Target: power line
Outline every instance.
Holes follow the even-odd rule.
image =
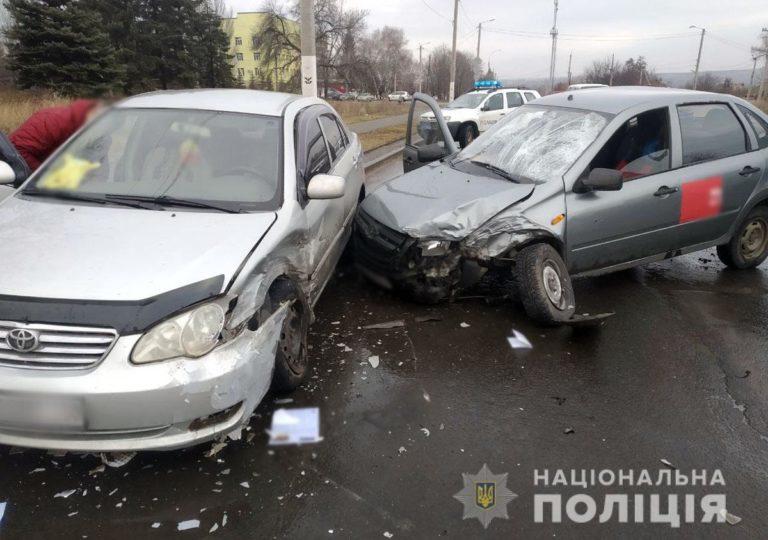
[[[451,23],[453,23],[451,19],[446,17],[443,15],[429,4],[428,4],[426,0],[421,0],[422,3],[435,14],[445,20]]]

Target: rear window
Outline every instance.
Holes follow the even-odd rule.
[[[688,165],[701,162],[719,159],[747,152],[747,143],[746,134],[741,124],[729,106],[725,104],[695,104],[678,106],[678,112],[682,138],[683,164]]]
[[[739,108],[744,115],[754,131],[758,142],[758,148],[761,149],[768,147],[768,122],[746,107],[738,105]]]

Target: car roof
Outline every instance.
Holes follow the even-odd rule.
[[[275,92],[240,89],[196,89],[194,90],[175,90],[151,92],[130,97],[118,103],[115,107],[124,108],[149,108],[210,110],[224,112],[242,113],[269,116],[281,116],[287,105],[292,102],[303,98],[298,95]]]
[[[548,105],[582,109],[611,114],[617,114],[629,108],[640,105],[657,106],[661,107],[687,101],[726,101],[733,102],[737,99],[730,95],[708,92],[661,87],[633,86],[594,88],[587,92],[566,91],[542,97],[536,100],[535,105]]]

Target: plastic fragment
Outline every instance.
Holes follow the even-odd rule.
[[[209,530],[209,534],[214,532],[218,530],[219,526],[219,524],[218,523],[214,523],[214,525]]]
[[[532,349],[533,347],[530,341],[519,331],[512,329],[513,335],[508,337],[508,342],[513,349]]]
[[[385,531],[383,534],[384,537],[390,539],[388,538],[393,538],[394,535],[388,531]]]
[[[735,525],[739,523],[742,519],[742,518],[731,513],[727,511],[727,509],[723,508],[719,510],[719,515],[724,518],[726,522],[730,525]]]
[[[33,470],[28,474],[34,474],[38,473],[43,472],[47,469],[44,468],[37,468]]]
[[[465,322],[461,322],[460,325],[461,328],[467,328],[471,325]]]
[[[136,456],[136,452],[117,452],[113,453],[101,453],[100,456],[103,464],[113,468],[120,468],[124,466],[132,460]]]
[[[245,481],[246,482],[241,482],[240,485],[241,486],[244,488],[249,489],[250,487],[249,482]]]
[[[388,329],[400,327],[405,327],[405,320],[395,320],[391,321],[373,324],[367,325],[361,328],[365,330],[378,329]]]
[[[419,316],[415,317],[415,321],[418,323],[429,322],[434,322],[443,321],[442,317],[437,316],[433,315],[427,315],[425,316]]]
[[[94,469],[90,470],[88,474],[91,475],[96,475],[96,474],[105,472],[106,468],[105,464],[102,463],[94,468]]]
[[[151,525],[151,528],[156,529],[160,527],[161,525],[161,523],[160,522],[156,522]]]
[[[661,460],[660,458],[661,463],[668,467],[672,469],[677,469],[671,462],[666,459],[662,458]]]
[[[61,492],[60,492],[54,495],[54,498],[63,498],[65,499],[69,497],[74,494],[77,490],[78,489],[70,489],[72,490],[68,490]]]
[[[426,435],[424,436],[429,437],[430,435],[430,431],[428,428],[424,427],[420,430]]]
[[[0,523],[1,523],[4,516],[5,510],[6,510],[7,502],[0,502]]]
[[[212,447],[205,453],[205,457],[211,458],[218,454],[222,449],[226,447],[226,443],[224,442],[219,441],[212,445]]]
[[[379,356],[370,356],[368,360],[369,363],[374,369],[378,367],[380,362]]]
[[[571,427],[568,427],[564,429],[564,434],[568,435],[573,434],[575,433],[575,429]]]
[[[405,447],[401,446],[398,450],[398,453],[401,454],[406,452],[407,451]]]
[[[178,523],[177,528],[178,531],[182,531],[192,529],[199,528],[200,524],[200,521],[196,519],[184,521]]]

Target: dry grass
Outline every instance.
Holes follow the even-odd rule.
[[[392,126],[367,133],[359,135],[364,152],[368,152],[377,148],[405,138],[406,127],[405,123],[400,125]]]
[[[768,100],[763,100],[765,101],[757,102],[756,101],[755,105],[765,112],[768,113]]]
[[[42,108],[63,104],[68,102],[49,93],[42,93],[25,91],[9,90],[2,90],[0,93],[0,131],[7,134],[14,130],[25,120],[36,111]]]
[[[402,103],[385,101],[363,102],[341,101],[330,101],[329,103],[342,117],[346,124],[352,124],[392,116],[403,114],[407,114],[410,102]]]

